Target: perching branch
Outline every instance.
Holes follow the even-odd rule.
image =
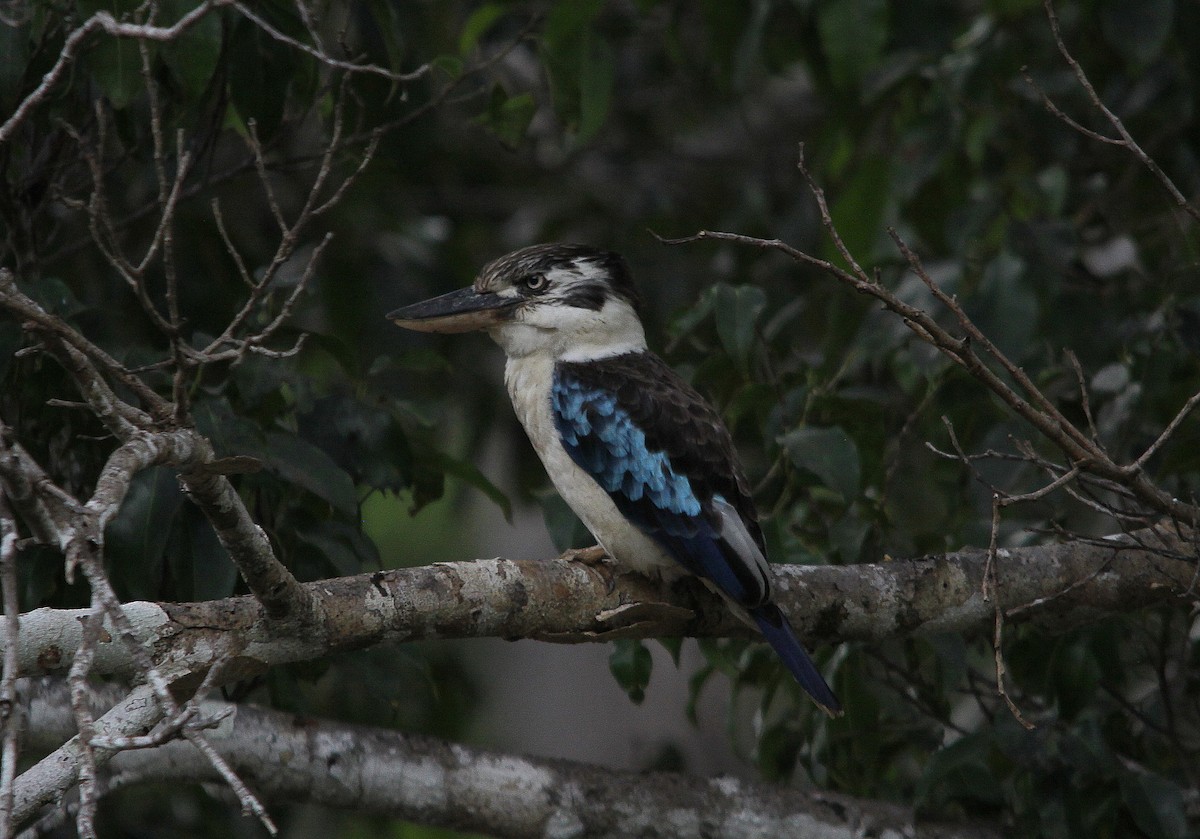
[[[627,637],[756,637],[704,587],[688,581],[667,586],[635,574],[617,574],[610,591],[607,577],[584,563],[571,561],[480,559],[338,578],[304,585],[318,604],[319,621],[301,635],[269,620],[264,608],[253,596],[186,604],[127,603],[123,606],[139,641],[156,664],[172,673],[197,672],[229,660],[228,679],[242,678],[279,664],[310,659],[388,639],[410,641],[438,638],[521,637],[564,643],[585,643]],[[1198,547],[1195,542],[1163,529],[1088,543],[997,549],[991,602],[981,592],[989,552],[973,549],[920,558],[854,566],[777,566],[779,600],[802,638],[813,644],[884,640],[931,633],[988,633],[996,607],[1010,620],[1059,630],[1162,603],[1197,600]],[[23,674],[52,673],[69,666],[81,635],[81,611],[40,609],[22,617],[18,660]],[[92,673],[126,678],[137,670],[130,653],[116,640],[98,645]]]
[[[613,589],[593,567],[580,562],[476,560],[327,580],[306,587],[319,604],[322,620],[300,636],[268,618],[262,605],[251,596],[193,604],[126,603],[122,608],[137,642],[167,679],[220,669],[207,680],[213,687],[290,661],[308,660],[387,639],[410,640],[458,637],[528,637],[573,644],[627,637],[751,635],[710,592],[696,584],[661,585],[635,574],[617,575]],[[987,632],[999,607],[1011,622],[1032,622],[1059,629],[1158,603],[1196,599],[1197,549],[1194,543],[1168,531],[1153,531],[1091,545],[1081,543],[997,551],[992,602],[980,594],[989,552],[972,550],[919,559],[853,567],[778,566],[780,603],[809,642],[878,641],[912,634]],[[40,609],[22,617],[17,661],[23,673],[53,673],[71,665],[83,631],[80,611]],[[140,671],[128,644],[115,637],[96,643],[90,672],[126,679]],[[52,791],[64,788],[62,761],[48,786],[40,779],[50,766],[43,760],[33,778],[20,780]],[[97,734],[105,742],[139,733],[135,728],[101,720]],[[163,713],[136,717],[142,729],[162,719]],[[31,814],[38,804],[30,801],[20,813]],[[97,749],[97,767],[108,757]],[[224,741],[211,742],[223,755]]]

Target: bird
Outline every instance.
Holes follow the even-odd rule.
[[[832,718],[842,713],[840,703],[775,601],[775,580],[751,492],[728,431],[716,409],[648,347],[640,316],[641,300],[626,260],[615,252],[583,244],[553,243],[527,246],[485,264],[471,286],[395,310],[386,316],[399,327],[438,334],[485,330],[506,354],[504,381],[517,416],[559,494],[618,566],[667,580],[691,573],[720,595],[739,617],[756,626],[804,691]]]

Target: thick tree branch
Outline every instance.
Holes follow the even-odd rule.
[[[573,762],[509,755],[394,731],[334,723],[246,705],[207,700],[199,704],[201,715],[222,720],[207,738],[236,771],[263,796],[273,800],[296,800],[333,807],[385,814],[421,823],[515,839],[551,836],[625,837],[651,835],[666,839],[689,839],[703,837],[856,837],[866,835],[909,837],[990,837],[998,834],[974,826],[918,822],[909,808],[813,790],[782,787],[727,778],[704,779],[668,773],[620,772]],[[173,742],[156,748],[124,752],[111,760],[107,789],[149,781],[209,782],[218,779],[210,763],[187,743]],[[70,718],[51,690],[38,689],[30,708],[31,734],[44,741],[70,736]]]
[[[622,637],[753,637],[752,631],[730,616],[722,603],[701,586],[685,581],[668,586],[634,574],[616,575],[611,592],[606,578],[582,562],[490,560],[432,565],[321,581],[303,587],[316,602],[320,616],[303,634],[269,620],[263,606],[251,596],[191,604],[127,603],[124,607],[138,639],[167,678],[178,678],[227,660],[227,679],[244,677],[280,663],[305,660],[390,639],[407,640],[476,637],[522,637],[567,643],[610,640]],[[1014,622],[1031,622],[1059,629],[1160,603],[1196,599],[1197,547],[1165,531],[1143,531],[1137,537],[997,551],[991,602],[981,593],[989,552],[978,548],[916,559],[852,566],[777,566],[780,603],[808,642],[877,641],[915,634],[989,631],[998,607]],[[68,666],[81,637],[80,610],[38,609],[21,617],[19,661],[22,674],[52,673]],[[91,672],[128,677],[137,669],[121,643],[100,643]]]

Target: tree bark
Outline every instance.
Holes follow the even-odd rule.
[[[431,565],[306,583],[321,618],[303,634],[269,620],[263,606],[251,596],[188,604],[134,602],[123,605],[138,639],[167,677],[175,679],[221,665],[225,683],[279,664],[310,659],[387,640],[480,637],[529,638],[568,643],[610,640],[623,637],[753,637],[753,632],[731,615],[719,599],[691,580],[667,584],[634,574],[609,575],[587,564],[561,559],[541,561],[492,559]],[[1009,622],[1033,622],[1055,630],[1069,628],[1108,614],[1129,612],[1158,603],[1196,599],[1195,546],[1162,531],[1140,531],[1138,537],[999,550],[991,601],[982,594],[988,552],[972,549],[914,559],[853,566],[777,566],[779,601],[803,639],[812,644],[878,640],[916,634],[991,630],[998,608]],[[22,615],[18,655],[22,675],[49,674],[69,667],[80,640],[83,611],[42,609]],[[132,678],[135,667],[129,650],[115,637],[98,644],[92,673]]]
[[[766,836],[791,839],[879,836],[979,839],[1000,836],[986,827],[946,823],[919,823],[910,808],[807,789],[750,782],[731,778],[706,779],[670,773],[617,771],[569,761],[540,759],[500,753],[395,731],[334,723],[251,706],[210,700],[201,703],[201,715],[223,719],[205,736],[253,789],[269,801],[297,800],[343,809],[384,814],[416,822],[512,839],[653,836],[659,839],[734,839]],[[210,762],[188,742],[175,741],[156,748],[121,752],[108,765],[107,789],[148,781],[206,782],[220,780]],[[71,735],[73,722],[64,691],[58,685],[35,685],[28,715],[30,737],[54,742]]]

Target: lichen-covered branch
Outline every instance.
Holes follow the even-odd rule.
[[[704,779],[676,774],[617,771],[574,762],[504,754],[396,731],[334,723],[251,706],[209,701],[200,703],[201,715],[222,720],[208,735],[209,742],[263,797],[389,815],[420,823],[515,839],[556,836],[621,837],[653,835],[662,839],[698,839],[702,837],[857,837],[867,835],[982,839],[999,835],[988,829],[967,825],[918,821],[910,808],[813,790],[783,787],[728,778]],[[219,780],[210,763],[186,743],[174,742],[156,748],[120,753],[108,766],[107,789],[150,781],[203,782]],[[68,734],[69,718],[45,695],[31,706],[31,728],[40,739]]]
[[[704,587],[683,582],[668,586],[635,574],[618,574],[610,591],[607,578],[580,561],[489,559],[418,567],[321,581],[303,587],[317,603],[320,619],[302,634],[270,621],[263,606],[251,596],[188,604],[127,603],[124,607],[138,639],[167,678],[200,671],[224,659],[228,678],[244,677],[282,663],[311,659],[388,639],[409,640],[478,637],[524,637],[566,643],[606,641],[622,637],[753,637]],[[990,631],[996,607],[1012,621],[1064,628],[1159,603],[1197,599],[1197,547],[1168,532],[1140,533],[1142,544],[1129,538],[998,551],[991,602],[981,594],[988,552],[980,549],[858,566],[778,566],[779,599],[802,637],[813,644],[881,640],[916,634]],[[80,638],[80,610],[38,609],[22,617],[19,658],[22,673],[54,673],[68,666]],[[97,644],[92,672],[127,677],[136,669],[127,651],[116,642]]]

